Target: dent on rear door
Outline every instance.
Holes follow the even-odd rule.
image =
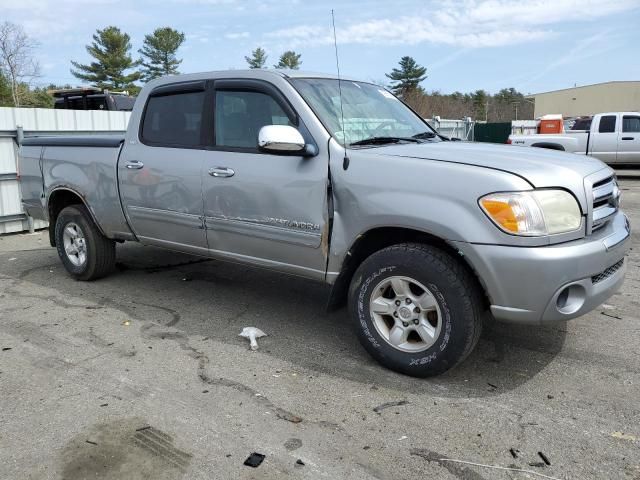
[[[178,246],[182,249],[206,249],[206,240],[202,223],[202,206],[201,183],[203,152],[199,150],[155,147],[138,144],[134,149],[130,146],[126,149],[120,162],[120,179],[122,200],[135,233],[142,241],[163,246]],[[126,169],[127,161],[141,159],[145,165],[139,169]]]

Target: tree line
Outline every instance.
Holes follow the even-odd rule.
[[[144,37],[143,46],[136,52],[140,55],[134,58],[130,36],[115,26],[108,26],[102,29],[97,29],[86,49],[92,59],[89,64],[71,60],[71,74],[78,79],[95,87],[113,91],[126,91],[135,95],[140,89],[139,83],[164,76],[178,74],[182,61],[177,52],[183,45],[186,38],[184,33],[170,27],[160,27]],[[393,92],[424,118],[436,116],[459,119],[467,116],[478,120],[499,121],[508,121],[515,118],[533,118],[533,103],[525,99],[521,93],[512,88],[504,89],[493,95],[483,90],[467,93],[455,92],[451,94],[443,94],[437,91],[427,92],[421,85],[427,78],[427,68],[418,64],[412,57],[405,56],[400,59],[398,66],[385,76],[391,81],[388,86]],[[70,85],[50,85],[44,88],[33,88],[32,84],[40,75],[40,67],[33,57],[38,44],[27,36],[20,26],[5,21],[0,26],[0,106],[53,107],[53,98],[46,92],[59,88],[70,88]],[[301,54],[289,49],[281,54],[273,67],[277,69],[299,69],[302,64]],[[268,55],[264,48],[257,47],[244,57],[249,69],[267,68]]]
[[[394,68],[387,76],[391,81],[390,87],[394,93],[424,118],[431,118],[438,116],[444,119],[459,119],[470,117],[475,120],[494,122],[506,122],[516,119],[534,119],[534,103],[528,99],[514,88],[504,88],[492,95],[483,89],[468,93],[456,92],[449,94],[444,94],[438,91],[427,92],[420,84],[427,79],[427,68],[420,65],[411,57],[405,56],[400,59],[399,68]]]

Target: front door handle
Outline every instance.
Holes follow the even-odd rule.
[[[621,140],[634,140],[634,137],[622,137]]]
[[[208,171],[209,175],[213,176],[214,177],[231,177],[236,173],[233,169],[225,167],[213,167],[215,168],[210,168]]]
[[[140,169],[144,167],[144,164],[140,161],[135,160],[131,160],[126,163],[125,166],[128,169]]]

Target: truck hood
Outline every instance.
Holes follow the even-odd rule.
[[[599,160],[586,156],[545,149],[468,142],[445,141],[436,143],[412,144],[397,144],[371,149],[369,153],[382,155],[459,163],[509,172],[525,179],[534,187],[552,187],[556,186],[568,188],[577,193],[584,193],[584,178],[593,173],[609,167]]]

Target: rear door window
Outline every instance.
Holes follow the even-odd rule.
[[[616,122],[616,115],[608,115],[606,116],[602,116],[600,120],[599,127],[599,133],[610,133],[615,132]]]
[[[197,91],[155,96],[149,98],[145,111],[141,134],[143,143],[155,146],[180,147],[197,147],[203,144],[201,137],[203,112],[205,95],[205,91]]]
[[[629,116],[625,115],[623,118],[623,127],[622,132],[640,132],[640,116]]]

